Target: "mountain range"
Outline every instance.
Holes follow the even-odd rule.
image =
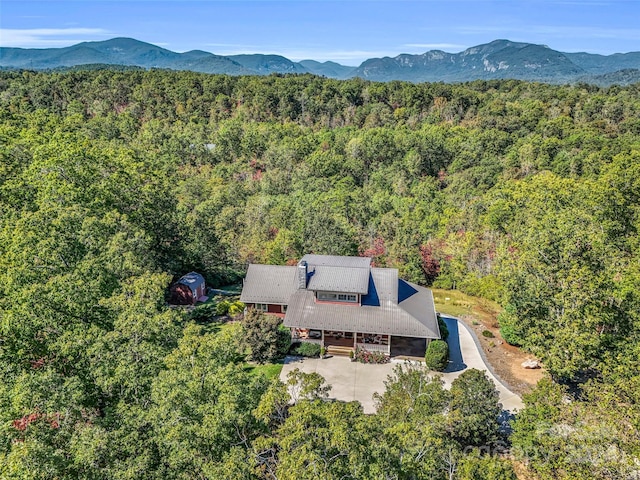
[[[370,58],[357,67],[343,65],[333,62],[318,62],[310,59],[296,62],[279,55],[249,54],[224,56],[199,50],[177,53],[155,45],[128,38],[116,38],[105,41],[83,42],[69,47],[44,49],[29,49],[0,47],[0,66],[4,69],[27,69],[40,70],[78,68],[85,66],[90,69],[105,65],[127,66],[145,68],[159,68],[234,75],[260,75],[294,73],[309,73],[339,79],[358,77],[375,81],[403,80],[413,82],[439,81],[446,82],[458,82],[482,79],[516,79],[554,83],[586,82],[602,85],[640,83],[640,52],[620,53],[606,56],[588,53],[563,53],[542,45],[504,40],[497,40],[456,53],[433,50],[418,55],[402,54],[395,57]]]

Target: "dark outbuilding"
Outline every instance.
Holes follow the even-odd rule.
[[[205,292],[206,294],[206,289],[204,277],[198,273],[194,272],[190,272],[182,277],[171,287],[170,292],[171,294],[170,303],[180,305],[194,305],[198,301],[206,301]]]

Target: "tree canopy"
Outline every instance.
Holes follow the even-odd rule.
[[[502,303],[500,323],[505,338],[540,357],[552,378],[535,390],[514,424],[513,447],[522,451],[552,449],[554,456],[525,454],[530,469],[542,478],[608,478],[633,474],[638,455],[640,368],[640,258],[640,86],[600,88],[584,84],[562,86],[512,81],[481,81],[456,85],[332,80],[311,76],[228,77],[187,72],[80,70],[62,73],[0,72],[0,401],[0,477],[13,478],[293,478],[294,472],[333,478],[513,478],[508,462],[463,450],[497,438],[493,423],[495,399],[481,378],[465,378],[449,393],[417,372],[405,372],[389,384],[376,416],[365,415],[357,406],[306,398],[289,409],[282,403],[283,389],[245,371],[239,331],[208,333],[165,303],[168,285],[187,271],[200,271],[213,286],[239,281],[248,262],[287,264],[308,253],[372,256],[376,266],[398,268],[401,277],[421,284],[461,290]],[[587,443],[591,452],[605,452],[590,469],[570,454]],[[273,357],[269,343],[253,351],[263,360]],[[487,401],[481,412],[469,405]],[[414,395],[417,387],[432,396]]]

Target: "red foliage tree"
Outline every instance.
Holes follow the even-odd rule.
[[[420,246],[421,267],[424,274],[428,286],[432,285],[434,281],[440,273],[440,262],[434,253],[434,249],[431,243],[428,243]]]
[[[372,257],[372,266],[376,267],[376,265],[381,263],[382,258],[386,253],[386,248],[384,240],[382,237],[376,237],[373,241],[370,247],[359,252],[360,256],[365,257]]]
[[[54,429],[60,428],[61,414],[58,412],[54,414],[43,414],[38,412],[34,412],[13,421],[12,426],[17,430],[21,432],[25,431],[29,425],[40,420],[42,420],[49,423],[50,427]]]

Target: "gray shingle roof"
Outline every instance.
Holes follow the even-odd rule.
[[[307,255],[302,259],[308,262],[311,274],[307,289],[297,289],[297,266],[249,265],[240,300],[246,303],[288,304],[284,325],[292,327],[393,335],[435,339],[440,337],[432,293],[427,289],[399,279],[397,269],[370,268],[370,259],[363,257],[342,257],[315,255]],[[362,294],[362,305],[315,302],[314,290],[356,293]]]
[[[196,295],[196,291],[199,285],[204,285],[205,281],[203,276],[196,272],[190,272],[181,277],[176,283],[188,286],[191,290],[194,295]]]
[[[244,282],[240,300],[245,303],[257,303],[288,304],[290,298],[297,289],[297,266],[279,266],[251,264],[248,268],[247,274]]]
[[[364,297],[362,306],[324,303],[316,303],[313,292],[308,290],[296,290],[289,301],[286,315],[284,321],[285,326],[291,327],[384,334],[435,339],[440,337],[432,296],[430,290],[398,279],[397,269],[371,268],[371,285],[368,294]]]
[[[305,260],[309,266],[327,266],[336,267],[359,268],[369,268],[371,263],[371,257],[342,256],[326,255],[306,254],[301,260]]]
[[[370,270],[368,266],[365,268],[357,268],[338,266],[312,266],[307,287],[309,290],[348,293],[366,294],[368,290]]]

